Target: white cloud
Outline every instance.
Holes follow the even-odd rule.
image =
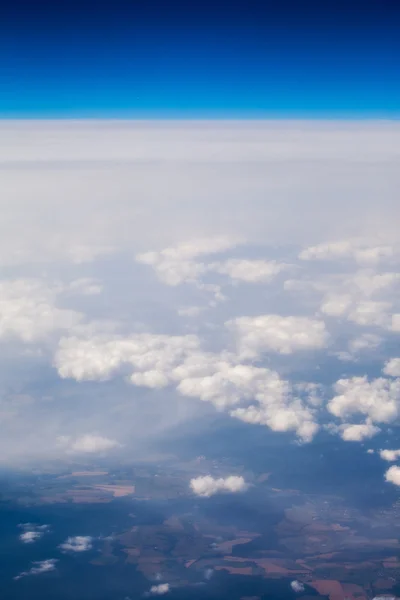
[[[40,561],[33,561],[33,565],[31,569],[27,571],[22,572],[17,576],[13,578],[16,580],[26,576],[37,575],[55,570],[57,561],[59,560],[55,559],[48,559]]]
[[[91,550],[93,545],[93,538],[90,536],[71,536],[73,537],[68,537],[64,543],[60,544],[60,549],[67,552],[83,552]]]
[[[80,453],[84,454],[101,453],[119,447],[120,445],[117,441],[95,434],[86,434],[76,438],[72,438],[69,436],[60,436],[58,439],[58,443],[60,447],[65,448],[66,452],[71,453]]]
[[[400,486],[400,467],[398,466],[393,465],[386,471],[385,476],[385,480],[394,484],[398,486]]]
[[[81,321],[82,315],[76,311],[57,307],[55,303],[58,294],[61,290],[58,286],[50,287],[39,280],[29,279],[18,279],[0,282],[0,338],[11,337],[16,337],[27,343],[35,342],[46,337],[57,330],[70,330]]]
[[[288,267],[287,265],[274,261],[241,259],[231,259],[224,261],[210,264],[208,269],[221,274],[227,275],[234,281],[241,281],[249,283],[256,283],[269,282],[278,274]]]
[[[23,543],[28,544],[32,543],[38,540],[43,536],[45,532],[49,530],[49,526],[45,524],[39,525],[32,523],[22,523],[18,526],[25,531],[20,534],[19,538]]]
[[[156,335],[144,333],[127,337],[107,335],[83,339],[75,337],[65,338],[60,341],[59,349],[55,357],[55,362],[59,375],[63,378],[71,377],[79,381],[86,380],[107,380],[125,365],[137,370],[138,374],[133,373],[132,382],[138,385],[147,385],[141,378],[141,372],[151,372],[151,376],[146,377],[150,387],[164,387],[168,383],[167,374],[174,366],[179,364],[189,352],[198,349],[199,341],[195,335],[178,336]]]
[[[37,540],[43,535],[41,532],[37,531],[27,531],[21,534],[20,533],[19,539],[24,543],[32,543]]]
[[[289,316],[285,317],[274,314],[251,317],[240,317],[226,322],[226,326],[235,334],[240,355],[247,358],[255,357],[264,352],[271,351],[283,354],[290,354],[299,350],[307,350],[320,349],[326,346],[328,341],[328,334],[323,321],[302,317]]]
[[[247,490],[248,486],[242,476],[229,476],[225,478],[214,478],[211,476],[201,476],[190,480],[190,487],[194,494],[204,497],[208,497],[222,492],[237,493],[242,492]]]
[[[379,453],[380,457],[384,460],[388,461],[389,462],[393,462],[400,458],[400,450],[393,450],[383,449],[379,451]]]
[[[341,436],[344,441],[361,441],[365,439],[369,439],[376,435],[380,431],[379,427],[375,426],[370,422],[367,422],[363,424],[345,424],[340,427]]]
[[[383,370],[383,373],[389,376],[396,377],[400,377],[400,358],[391,358],[386,364]]]
[[[304,592],[305,588],[304,584],[296,580],[293,580],[290,585],[291,585],[292,590],[297,593],[299,593]]]
[[[391,423],[398,417],[400,406],[400,380],[390,380],[383,378],[379,378],[368,381],[367,377],[354,377],[347,379],[342,379],[337,381],[334,387],[336,394],[329,402],[327,406],[329,412],[335,416],[344,419],[353,415],[360,414],[365,416],[375,423]]]
[[[150,590],[150,594],[153,595],[162,595],[167,594],[170,590],[170,585],[167,583],[162,583],[164,584],[160,584],[151,586]]]

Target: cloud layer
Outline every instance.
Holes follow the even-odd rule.
[[[400,331],[400,271],[399,205],[394,201],[400,182],[397,166],[400,126],[382,123],[217,123],[79,124],[12,122],[0,126],[0,164],[5,185],[0,205],[4,219],[0,227],[0,344],[2,387],[0,391],[0,455],[3,462],[128,453],[161,436],[169,427],[183,426],[189,417],[219,412],[242,423],[288,434],[291,440],[308,444],[324,429],[346,442],[363,442],[396,425],[400,412],[400,368],[395,349]],[[37,540],[35,529],[23,542]]]

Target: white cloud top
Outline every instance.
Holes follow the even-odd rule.
[[[242,476],[229,476],[225,478],[214,478],[211,476],[201,476],[190,480],[190,487],[194,494],[204,497],[209,497],[216,494],[224,492],[233,493],[245,492],[248,486]]]
[[[395,485],[400,486],[400,467],[395,465],[393,465],[386,471],[385,476],[386,481],[394,484]]]
[[[66,552],[83,552],[88,551],[92,549],[92,544],[93,538],[90,536],[71,536],[73,537],[68,537],[64,543],[60,544],[60,549]]]
[[[149,594],[153,595],[163,595],[167,594],[170,590],[170,585],[167,583],[162,583],[164,584],[160,584],[151,586]]]

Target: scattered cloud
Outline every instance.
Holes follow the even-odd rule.
[[[43,536],[45,532],[49,530],[49,526],[45,524],[39,525],[32,523],[22,523],[18,526],[25,531],[20,534],[19,538],[23,543],[27,544],[32,543],[38,540]]]
[[[383,449],[379,451],[379,453],[380,457],[384,460],[388,461],[389,462],[393,462],[400,458],[400,450],[395,450]]]
[[[296,580],[293,580],[290,585],[291,585],[292,590],[297,593],[299,593],[304,592],[305,588],[304,584]]]
[[[341,436],[343,440],[348,441],[360,441],[371,438],[380,432],[380,427],[374,426],[371,422],[367,422],[363,424],[345,424],[340,426]]]
[[[398,486],[400,486],[400,467],[398,466],[393,465],[386,471],[385,476],[385,480],[394,484]]]
[[[59,548],[63,551],[68,552],[83,552],[88,551],[92,549],[92,545],[93,539],[91,536],[71,536],[73,537],[68,537],[64,543],[60,544]]]
[[[336,394],[328,403],[327,407],[329,412],[333,415],[342,419],[355,415],[360,414],[369,418],[371,423],[392,423],[398,416],[400,408],[400,380],[390,380],[383,378],[372,379],[371,381],[365,376],[338,380],[334,387]]]
[[[150,595],[162,595],[167,594],[170,590],[170,585],[167,583],[164,583],[160,584],[151,586],[150,591]]]
[[[38,575],[47,572],[54,571],[56,568],[57,559],[48,559],[40,561],[34,561],[32,567],[27,571],[22,572],[13,579],[17,580],[25,576]]]
[[[190,487],[194,494],[204,497],[208,497],[223,492],[236,493],[246,491],[248,487],[248,485],[242,476],[229,476],[225,478],[214,478],[211,476],[199,476],[201,477],[193,478],[190,482]]]

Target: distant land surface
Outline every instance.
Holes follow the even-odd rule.
[[[165,461],[112,468],[75,465],[67,469],[56,464],[45,473],[4,475],[0,505],[0,599],[5,600],[18,597],[49,599],[83,598],[126,600],[148,595],[152,585],[169,583],[168,598],[210,598],[252,600],[267,598],[298,598],[302,600],[319,597],[331,600],[367,600],[376,596],[400,594],[400,503],[357,508],[339,495],[320,493],[307,493],[302,490],[278,487],[273,472],[244,473],[252,485],[246,494],[231,495],[223,494],[208,498],[200,498],[190,494],[189,481],[192,476],[211,472],[219,476],[228,473],[244,474],[242,466],[201,457],[191,460]],[[68,536],[90,536],[93,545],[87,552],[63,552],[59,547]],[[46,533],[34,543],[24,545],[19,538],[22,523],[30,523],[34,526],[49,525]],[[14,580],[20,572],[26,572],[34,561],[57,560],[54,570]]]

